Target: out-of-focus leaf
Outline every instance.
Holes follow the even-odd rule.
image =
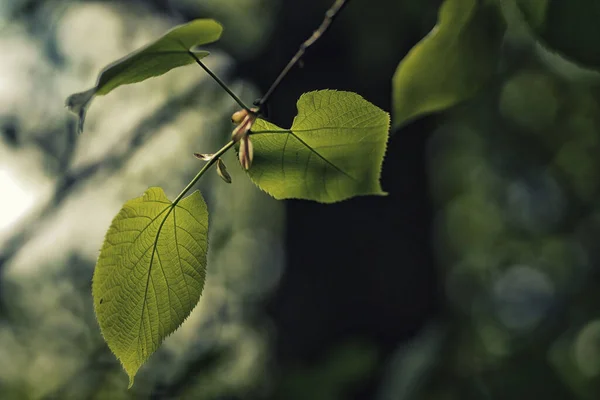
[[[518,0],[518,4],[530,25],[542,43],[565,58],[586,68],[600,69],[600,47],[597,42],[600,35],[600,2],[596,0]]]
[[[101,72],[95,87],[83,92],[71,95],[66,101],[66,106],[79,117],[78,132],[82,131],[86,112],[95,95],[104,95],[122,85],[136,83],[152,77],[159,76],[175,68],[195,62],[190,53],[191,52],[199,59],[208,55],[208,51],[198,51],[193,47],[214,42],[220,38],[222,31],[222,26],[217,22],[211,19],[198,19],[174,28],[156,41],[105,67]]]
[[[501,42],[505,31],[505,25],[496,2],[484,0],[445,0],[439,12],[438,23],[427,36],[414,46],[400,63],[393,77],[393,124],[395,128],[418,116],[446,109],[472,97],[484,86],[496,69]]]
[[[523,14],[525,19],[531,27],[536,29],[540,27],[545,21],[548,4],[550,0],[516,0],[517,5]]]

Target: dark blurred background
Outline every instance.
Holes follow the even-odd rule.
[[[276,202],[254,187],[239,169],[232,154],[227,160],[234,184],[226,186],[214,175],[198,185],[208,202],[211,220],[208,280],[199,305],[185,323],[140,370],[134,388],[127,390],[127,377],[102,340],[93,314],[90,279],[105,230],[123,202],[158,184],[173,198],[200,167],[192,152],[212,152],[229,136],[235,104],[193,64],[137,85],[126,86],[93,102],[83,135],[76,136],[74,119],[63,107],[66,96],[92,86],[103,66],[152,40],[173,26],[197,18],[216,18],[226,30],[206,62],[249,103],[258,98],[321,20],[331,0],[148,0],[144,1],[2,0],[0,7],[0,399],[377,399],[600,399],[600,292],[598,239],[600,235],[599,190],[600,75],[569,63],[538,45],[518,22],[510,23],[496,77],[476,98],[437,115],[421,118],[392,133],[384,163],[382,183],[388,197],[357,198],[329,206],[303,201]],[[353,91],[387,111],[391,108],[391,78],[399,61],[435,24],[440,0],[353,0],[277,91],[269,104],[269,118],[279,126],[291,126],[296,100],[304,91],[326,88]]]

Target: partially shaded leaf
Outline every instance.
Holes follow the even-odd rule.
[[[380,173],[389,132],[389,114],[354,93],[329,90],[304,93],[297,102],[298,114],[289,130],[282,129],[264,120],[256,120],[251,137],[254,144],[254,160],[248,173],[253,182],[259,187],[277,199],[288,199],[292,198],[312,200],[325,203],[331,203],[361,195],[384,195],[380,185]]]
[[[523,14],[524,18],[529,24],[532,28],[537,29],[543,25],[546,18],[547,7],[550,0],[516,0],[516,4]]]
[[[445,0],[439,11],[438,23],[427,36],[414,46],[400,63],[393,77],[393,124],[395,128],[418,116],[446,109],[472,97],[489,80],[497,66],[501,42],[504,34],[505,26],[497,4],[488,0]]]
[[[569,60],[577,63],[584,67],[600,70],[600,47],[597,42],[600,35],[600,0],[517,0],[517,3],[536,34],[544,45],[557,52]]]
[[[66,106],[80,117],[78,132],[83,130],[85,113],[95,95],[104,95],[122,85],[136,83],[152,77],[159,76],[175,68],[195,62],[194,58],[190,55],[190,51],[199,59],[208,56],[208,52],[195,50],[194,47],[214,42],[220,38],[222,31],[221,24],[211,19],[197,19],[186,24],[176,27],[154,42],[113,63],[102,70],[95,87],[84,92],[71,95],[66,101]]]
[[[156,350],[164,339],[181,325],[197,303],[202,292],[205,280],[207,245],[208,214],[205,202],[199,192],[195,192],[175,205],[168,199],[161,188],[150,188],[140,197],[127,201],[112,222],[107,234],[94,273],[92,288],[95,312],[104,338],[112,351],[121,362],[130,379],[130,387],[139,368]]]

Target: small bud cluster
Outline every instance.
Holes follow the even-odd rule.
[[[239,159],[242,166],[247,171],[251,166],[253,158],[253,146],[249,134],[251,128],[257,117],[255,113],[258,109],[251,109],[249,113],[246,109],[235,112],[232,116],[232,122],[238,125],[232,132],[232,139],[235,143],[239,143]]]
[[[249,136],[250,130],[257,117],[256,113],[258,110],[254,108],[249,111],[244,109],[236,112],[232,115],[232,122],[237,125],[232,134],[232,141],[239,144],[239,159],[242,166],[245,170],[249,169],[252,163],[253,155],[253,146]],[[228,172],[225,164],[221,158],[217,158],[216,169],[218,174],[225,182],[229,183],[233,182]],[[214,154],[202,153],[194,153],[194,157],[207,162],[213,160]]]

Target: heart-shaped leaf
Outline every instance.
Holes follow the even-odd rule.
[[[135,83],[164,74],[172,69],[189,64],[195,61],[190,52],[200,59],[207,56],[208,52],[195,50],[194,47],[218,41],[222,32],[222,26],[217,22],[211,19],[198,19],[174,28],[156,41],[105,67],[100,74],[95,87],[83,92],[71,95],[66,101],[66,106],[79,116],[78,132],[82,132],[86,111],[95,95],[104,95],[122,85]]]
[[[254,144],[254,157],[252,165],[248,172],[251,179],[257,186],[277,199],[288,199],[292,198],[312,200],[324,203],[331,203],[361,195],[385,195],[380,186],[380,174],[389,131],[389,114],[365,100],[356,93],[329,90],[304,93],[297,102],[298,114],[289,130],[282,129],[264,120],[257,120],[252,129],[251,139]]]
[[[205,280],[207,247],[208,215],[206,205],[200,193],[196,192],[176,204],[170,202],[161,188],[150,188],[140,197],[126,202],[113,221],[106,235],[93,276],[92,291],[95,311],[103,336],[109,347],[121,362],[129,377],[130,388],[139,368],[156,350],[164,339],[178,328],[196,305],[202,292]]]

